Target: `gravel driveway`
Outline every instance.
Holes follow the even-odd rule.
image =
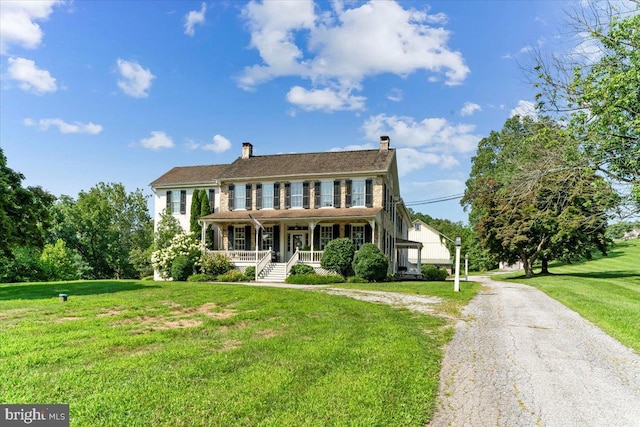
[[[464,310],[465,319],[458,322],[454,338],[446,349],[440,381],[438,409],[429,426],[549,426],[640,426],[640,356],[621,344],[563,305],[532,287],[482,278],[486,288],[477,295]]]

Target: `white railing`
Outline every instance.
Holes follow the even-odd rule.
[[[271,248],[267,251],[261,251],[258,253],[265,252],[264,256],[261,258],[257,266],[256,271],[256,275],[259,275],[266,266],[271,262],[272,254]]]
[[[263,250],[259,251],[251,250],[240,250],[220,251],[206,250],[206,254],[221,254],[225,255],[230,258],[232,262],[255,262],[263,259],[266,257],[270,259],[271,255],[271,250]]]
[[[300,251],[299,260],[299,261],[303,263],[316,264],[320,264],[323,255],[323,251]]]
[[[286,265],[285,273],[285,277],[288,277],[291,267],[297,263],[299,259],[300,252],[297,248],[294,254],[293,254],[289,260]]]

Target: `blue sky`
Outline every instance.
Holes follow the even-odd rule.
[[[252,142],[255,155],[377,147],[380,135],[390,135],[392,147],[397,148],[403,199],[408,203],[461,194],[478,141],[492,130],[499,130],[510,114],[531,112],[535,94],[521,69],[533,47],[545,48],[562,30],[564,1],[352,1],[314,2],[305,0],[256,2],[224,1],[54,1],[16,2],[0,1],[0,143],[10,167],[26,175],[26,185],[39,185],[56,195],[76,195],[100,182],[122,182],[129,191],[139,188],[151,195],[150,182],[174,166],[228,163],[240,155],[242,141]],[[411,206],[414,210],[439,218],[467,222],[458,200]]]

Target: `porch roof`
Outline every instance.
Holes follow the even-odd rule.
[[[402,238],[396,238],[396,247],[403,248],[412,248],[421,249],[424,245],[420,242],[407,240]]]
[[[356,219],[375,219],[382,209],[381,207],[373,208],[331,208],[309,209],[266,210],[236,211],[228,211],[215,213],[199,218],[207,223],[222,222],[228,222],[251,221],[250,215],[259,221],[263,222],[287,220],[328,220],[333,219],[337,220]]]

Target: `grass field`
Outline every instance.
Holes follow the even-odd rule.
[[[404,310],[316,292],[222,284],[166,283],[135,281],[96,281],[88,282],[17,284],[0,285],[0,403],[69,403],[72,426],[212,426],[251,425],[296,426],[313,425],[424,426],[434,410],[443,345],[452,337],[453,329],[445,320]],[[475,293],[476,285],[464,286],[460,295],[452,293],[452,283],[387,284],[387,290],[440,296],[445,300],[441,308],[447,314],[456,313]],[[70,294],[67,302],[58,301],[58,293]]]
[[[594,260],[567,265],[555,264],[550,266],[551,275],[539,276],[528,279],[522,276],[507,279],[534,286],[561,302],[595,324],[622,343],[640,353],[640,240],[619,242],[611,249],[606,257],[598,256]]]

